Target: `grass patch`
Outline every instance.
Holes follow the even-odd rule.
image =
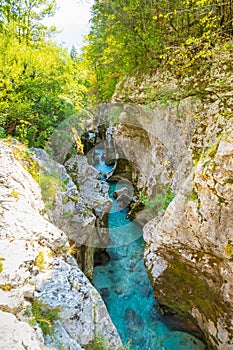
[[[108,350],[108,346],[103,336],[96,336],[90,343],[86,345],[86,350]]]
[[[30,174],[33,178],[39,185],[41,189],[42,197],[45,204],[45,208],[49,210],[54,210],[54,203],[58,189],[65,190],[65,186],[67,181],[69,181],[69,177],[63,181],[62,181],[61,177],[59,173],[55,171],[50,174],[43,169],[39,165],[33,158],[31,154],[29,149],[25,146],[20,144],[14,145],[13,152],[14,156]]]
[[[198,194],[197,193],[194,189],[187,195],[186,200],[187,201],[193,201],[198,200]]]
[[[64,185],[61,179],[59,174],[55,173],[53,174],[49,174],[42,170],[38,175],[37,180],[38,183],[41,189],[42,197],[42,198],[45,203],[45,207],[49,210],[53,210],[55,204],[54,204],[56,196],[58,189],[64,190]]]
[[[106,341],[103,336],[99,335],[100,336],[95,336],[95,337],[90,343],[86,345],[85,349],[88,350],[110,350],[110,349]],[[130,343],[127,344],[127,345],[120,347],[116,350],[130,350]]]
[[[31,309],[32,316],[29,323],[33,326],[37,324],[39,325],[44,335],[51,335],[51,337],[54,333],[54,321],[58,320],[60,311],[61,311],[59,307],[53,308],[52,308],[48,305],[37,299],[35,299],[32,304]]]
[[[63,217],[66,219],[72,218],[70,217],[74,216],[74,212],[70,210],[66,212],[63,214]]]
[[[85,217],[91,213],[89,209],[84,209],[83,212],[83,216]]]
[[[206,150],[205,155],[206,156],[212,158],[214,158],[216,154],[219,144],[219,140],[218,142],[213,144]]]
[[[20,144],[16,144],[15,146],[14,144],[13,152],[15,159],[19,161],[22,165],[26,171],[28,171],[33,178],[34,180],[38,181],[38,175],[40,168],[38,164],[32,157],[29,149],[24,145]]]

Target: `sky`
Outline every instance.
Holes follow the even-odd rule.
[[[68,48],[69,52],[73,45],[79,52],[82,45],[82,41],[83,35],[88,34],[89,28],[90,12],[90,8],[93,3],[93,0],[56,0],[59,8],[55,15],[51,18],[47,19],[46,24],[51,25],[55,25],[61,32],[54,37],[54,41],[55,40],[64,47]]]

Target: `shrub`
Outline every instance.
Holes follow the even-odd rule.
[[[46,173],[44,170],[40,170],[37,180],[37,181],[41,189],[42,197],[45,204],[46,209],[54,210],[54,203],[58,189],[64,190],[64,185],[61,179],[59,174],[55,173],[54,174],[50,174]]]
[[[6,136],[5,129],[2,127],[0,127],[0,138],[6,138]]]
[[[87,345],[85,349],[88,350],[108,350],[109,348],[103,336],[99,335],[100,336],[95,336],[95,338],[88,344]],[[130,350],[130,343],[128,343],[128,344],[117,349],[118,350]]]
[[[139,198],[140,202],[144,205],[146,210],[149,211],[155,209],[157,213],[158,212],[162,210],[166,210],[166,209],[175,196],[175,195],[171,190],[170,188],[165,188],[162,192],[158,193],[157,192],[153,198],[151,198],[143,193],[141,194]]]
[[[88,345],[87,343],[86,350],[107,350],[108,348],[108,347],[105,340],[103,336],[96,336]]]
[[[59,318],[60,308],[58,307],[52,308],[48,305],[37,299],[35,299],[32,304],[31,311],[33,316],[32,317],[29,324],[33,325],[38,324],[40,327],[44,335],[53,335],[54,333],[54,321],[58,320]]]

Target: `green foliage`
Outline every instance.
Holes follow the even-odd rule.
[[[7,39],[0,34],[0,61],[2,68],[0,75],[1,96],[0,109],[0,121],[6,133],[19,139],[21,142],[28,143],[29,146],[44,147],[47,141],[53,132],[54,128],[64,119],[72,115],[76,109],[83,106],[83,97],[85,93],[85,88],[82,83],[78,83],[78,68],[74,64],[70,57],[64,50],[49,43],[41,43],[30,47],[23,43],[18,43],[16,39],[12,39],[8,45]]]
[[[46,209],[54,210],[54,203],[56,196],[58,190],[65,190],[66,181],[63,181],[59,173],[55,171],[51,173],[46,172],[44,169],[39,166],[37,162],[33,159],[31,154],[28,148],[24,145],[20,144],[16,144],[13,149],[13,153],[15,158],[21,162],[23,166],[31,175],[41,188],[42,198],[44,200]],[[11,195],[18,199],[19,195],[16,190],[12,190]],[[66,201],[70,200],[67,197]]]
[[[108,350],[110,349],[105,340],[103,336],[99,335],[95,337],[90,343],[86,345],[85,349],[88,350]],[[117,349],[118,350],[130,350],[130,343],[125,346],[123,346]]]
[[[224,181],[225,185],[227,183],[233,184],[233,177],[229,177],[231,178],[226,178]]]
[[[68,211],[66,211],[63,216],[64,216],[65,219],[67,219],[71,218],[74,214],[74,212],[70,210]]]
[[[232,1],[216,0],[185,0],[163,1],[155,0],[147,1],[137,0],[133,1],[127,0],[95,0],[92,10],[92,24],[90,33],[87,37],[84,52],[84,57],[92,74],[90,81],[90,93],[97,95],[100,101],[110,100],[117,82],[125,75],[139,69],[147,73],[152,71],[159,66],[165,66],[165,70],[171,70],[178,80],[182,83],[185,76],[191,76],[194,71],[198,74],[207,69],[216,53],[227,52],[232,49],[232,44],[227,42],[233,35],[232,16]],[[192,87],[190,85],[189,94]]]
[[[0,8],[0,108],[0,138],[10,135],[31,146],[44,147],[54,130],[60,122],[72,115],[76,110],[85,106],[87,102],[86,93],[86,74],[78,60],[74,61],[65,49],[48,40],[48,37],[54,29],[48,28],[42,23],[43,19],[54,14],[56,7],[56,0],[37,0],[31,1],[21,0],[16,3],[15,1],[0,1]]]
[[[25,170],[29,172],[35,181],[36,180],[38,183],[38,177],[40,172],[40,168],[37,162],[33,159],[29,149],[24,145],[19,143],[16,143],[14,146],[13,151],[14,157],[21,163]]]
[[[87,208],[83,210],[83,216],[85,217],[90,214],[90,210]]]
[[[49,28],[42,23],[43,19],[54,14],[56,10],[56,0],[35,0],[31,1],[21,0],[16,1],[8,0],[2,0],[0,3],[1,16],[0,21],[0,27],[5,35],[14,34],[19,42],[25,41],[28,45],[28,43],[33,40],[39,40],[42,36],[47,35],[56,30],[53,28]]]
[[[187,196],[187,201],[191,200],[192,201],[198,200],[198,196],[197,192],[193,189],[191,193]]]
[[[139,194],[139,200],[143,205],[147,205],[146,204],[149,200],[149,196],[143,191],[140,191]]]
[[[167,188],[162,189],[161,192],[155,194],[155,196],[151,198],[143,192],[141,192],[139,196],[139,200],[144,206],[147,211],[156,210],[156,212],[158,212],[162,210],[166,210],[166,209],[175,196],[175,194],[170,190],[172,189],[165,187]]]
[[[30,321],[31,325],[33,325],[38,324],[42,330],[43,334],[46,335],[53,335],[54,333],[54,321],[58,320],[60,311],[61,311],[59,307],[53,308],[52,308],[48,305],[37,299],[35,299],[32,304],[31,311],[33,316]]]
[[[6,133],[4,128],[2,127],[0,127],[0,138],[6,138]]]
[[[106,342],[103,336],[96,336],[90,343],[86,345],[86,350],[108,350],[108,347]]]
[[[214,158],[216,154],[218,148],[219,142],[219,140],[217,143],[213,144],[208,148],[206,152],[206,156],[209,157]]]
[[[45,203],[46,210],[47,209],[53,210],[54,208],[54,203],[58,189],[62,190],[64,189],[64,185],[59,174],[54,172],[53,174],[46,173],[44,170],[40,170],[40,171],[37,177],[37,181],[41,189],[42,197]]]
[[[5,259],[1,257],[0,258],[0,274],[3,270],[3,265],[2,261],[6,260]]]

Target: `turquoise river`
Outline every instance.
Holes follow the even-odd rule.
[[[109,216],[108,223],[111,243],[107,250],[111,258],[110,262],[103,266],[96,266],[94,269],[94,284],[104,300],[112,320],[116,327],[122,340],[125,345],[130,343],[130,349],[147,350],[202,350],[206,349],[205,345],[197,338],[187,333],[171,329],[166,326],[159,311],[158,304],[154,297],[153,290],[143,260],[144,243],[142,235],[142,228],[137,224],[126,218],[127,210],[119,207],[117,202],[113,197],[114,191],[123,185],[117,184],[110,184],[109,196],[114,201]],[[103,174],[111,170],[112,166],[107,166],[102,158],[103,150],[97,149],[100,161],[95,167],[102,173],[102,179],[104,180]]]

